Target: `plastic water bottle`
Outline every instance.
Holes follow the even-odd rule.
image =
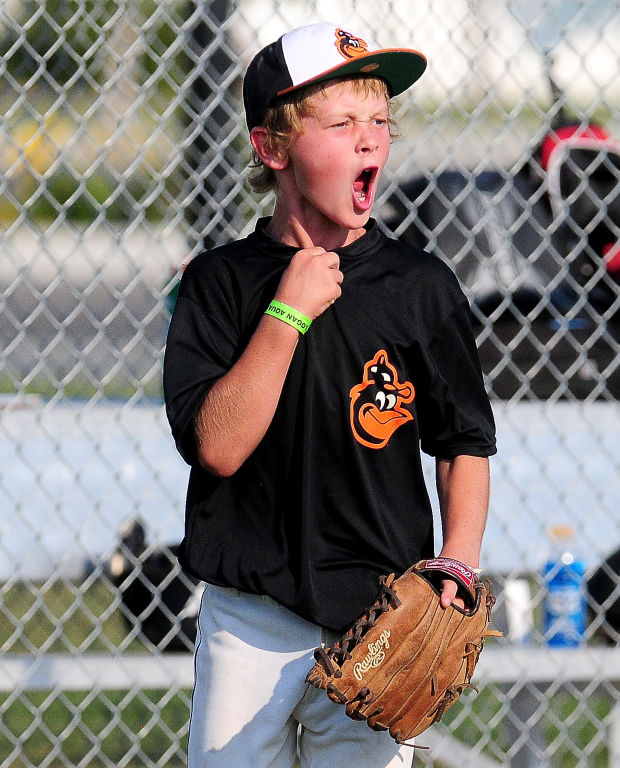
[[[558,526],[551,529],[550,535],[553,546],[553,553],[544,565],[543,574],[546,590],[544,605],[543,631],[546,644],[555,647],[575,647],[584,643],[587,615],[585,568],[584,562],[576,558],[572,551],[573,530],[571,526]]]

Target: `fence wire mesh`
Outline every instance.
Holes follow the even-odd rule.
[[[181,266],[202,249],[245,234],[272,203],[251,194],[244,175],[250,156],[240,100],[242,72],[256,49],[296,25],[327,18],[377,38],[383,45],[417,47],[429,56],[429,72],[395,107],[400,130],[375,210],[382,229],[434,251],[452,265],[471,300],[485,379],[497,415],[500,453],[494,460],[491,512],[483,554],[498,596],[496,619],[506,636],[489,651],[496,669],[484,672],[479,696],[465,696],[435,730],[433,750],[416,753],[416,766],[620,766],[620,671],[603,653],[619,640],[620,452],[620,369],[620,1],[612,0],[418,0],[411,2],[292,0],[4,0],[0,4],[0,313],[0,766],[175,766],[184,764],[191,682],[195,608],[201,587],[179,572],[175,549],[181,537],[186,469],[172,445],[162,408],[161,367],[167,325]],[[541,617],[546,588],[541,573],[550,526],[570,526],[587,567],[589,612],[585,643],[559,660],[546,648]]]

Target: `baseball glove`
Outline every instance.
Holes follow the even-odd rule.
[[[418,562],[396,580],[393,574],[380,578],[381,587],[377,600],[332,647],[318,648],[315,652],[316,663],[307,676],[307,682],[325,691],[334,702],[346,705],[346,714],[353,719],[364,720],[374,730],[387,730],[398,744],[406,743],[438,721],[466,688],[472,687],[471,680],[485,637],[502,635],[488,628],[491,609],[495,601],[490,583],[479,579],[471,568],[453,559],[437,558]],[[444,610],[440,605],[441,580],[451,578],[458,583],[458,594],[465,599],[465,609],[453,605]]]

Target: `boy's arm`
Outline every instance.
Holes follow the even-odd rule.
[[[272,316],[263,315],[246,348],[234,365],[212,386],[195,417],[195,429],[198,459],[201,465],[210,472],[220,477],[231,476],[254,450],[268,429],[279,401],[284,383],[299,337],[299,332],[293,327]],[[274,297],[314,319],[340,296],[342,278],[337,254],[314,247],[298,251],[285,271]]]
[[[242,355],[230,370],[212,386],[195,417],[195,430],[199,463],[211,473],[223,477],[233,474],[259,443],[270,424],[277,405],[291,360],[299,338],[299,332],[294,328],[272,317],[264,315]]]
[[[440,556],[454,558],[474,568],[478,568],[482,541],[486,523],[489,499],[489,487],[490,483],[488,458],[465,455],[460,455],[452,459],[436,459],[436,477],[443,536],[443,544]],[[446,608],[454,599],[456,594],[456,585],[454,581],[446,580],[443,584],[441,603]]]

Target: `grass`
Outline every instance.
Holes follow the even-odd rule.
[[[162,399],[162,392],[161,373],[158,371],[138,384],[122,374],[114,377],[105,385],[95,384],[86,376],[76,376],[69,381],[61,384],[45,373],[33,378],[25,385],[19,384],[13,379],[0,373],[0,394],[15,395],[34,395],[49,399],[56,397],[61,397],[66,400],[88,400],[100,397],[105,400],[128,400],[139,395],[140,399]]]
[[[20,768],[31,765],[64,768],[69,765],[103,768],[107,766],[125,766],[129,768],[141,768],[155,764],[175,768],[186,765],[186,735],[189,718],[189,691],[171,695],[166,691],[150,691],[133,692],[120,691],[65,693],[56,691],[30,692],[16,699],[6,694],[0,701],[0,765],[4,768]]]
[[[514,724],[521,734],[526,734],[529,740],[533,739],[532,729],[540,728],[539,738],[544,742],[550,768],[608,768],[609,754],[603,725],[607,720],[615,701],[613,697],[600,692],[582,697],[570,686],[558,688],[551,684],[548,692],[538,689],[534,695],[538,700],[535,714],[528,713],[528,721],[520,724],[516,718]],[[479,695],[464,694],[469,700],[467,711],[455,705],[442,720],[454,736],[464,743],[479,749],[482,744],[486,745],[485,751],[492,759],[499,760],[517,750],[511,730],[507,728],[508,720],[517,717],[517,709],[509,709],[517,687],[511,686],[503,689],[498,686],[491,685],[481,691]]]
[[[66,692],[55,690],[0,694],[0,767],[5,768],[23,768],[31,766],[62,768],[72,765],[88,768],[144,768],[155,765],[175,768],[186,765],[185,755],[191,691],[184,689],[171,690],[143,690]],[[58,580],[44,584],[17,582],[0,587],[0,651],[6,654],[17,653],[105,652],[121,648],[128,653],[146,652],[146,646],[138,639],[130,639],[117,596],[111,586],[102,579],[78,584],[68,581]]]
[[[120,607],[120,602],[111,584],[103,580],[86,581],[83,585],[59,579],[45,584],[34,584],[18,582],[0,587],[0,653],[19,653],[42,652],[51,653],[74,652],[107,652],[121,648],[129,652],[143,652],[147,649],[139,639],[127,640],[128,629]]]
[[[69,765],[84,768],[176,768],[185,765],[191,691],[180,688],[172,690],[64,691],[58,690],[0,693],[0,768],[65,768]],[[103,653],[120,649],[129,654],[149,652],[144,642],[129,636],[116,590],[102,578],[78,583],[59,579],[40,584],[17,582],[0,585],[0,653]],[[609,756],[603,727],[614,703],[611,694],[597,693],[585,697],[574,691],[549,689],[541,717],[552,768],[607,768]],[[470,691],[444,716],[442,723],[462,742],[483,751],[499,762],[512,747],[506,727],[510,692],[490,685],[477,695]],[[430,756],[420,753],[413,765],[440,767]],[[530,722],[521,729],[528,733]]]

